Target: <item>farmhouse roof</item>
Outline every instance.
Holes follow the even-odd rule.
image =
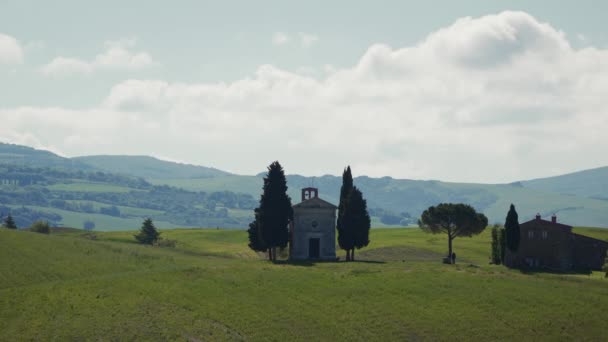
[[[558,228],[557,229],[571,230],[572,226],[556,222],[555,217],[555,215],[552,220],[553,221],[545,220],[543,219],[538,216],[536,218],[520,224],[520,228],[521,226],[528,227],[532,227],[552,229]]]

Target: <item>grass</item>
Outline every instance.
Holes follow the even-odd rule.
[[[246,247],[246,231],[180,229],[163,231],[161,236],[178,241],[176,248],[147,247],[134,244],[131,232],[96,232],[97,239],[91,241],[83,231],[64,230],[50,235],[0,229],[0,340],[319,340],[605,340],[605,314],[608,310],[608,281],[595,273],[590,276],[541,273],[528,274],[488,264],[489,232],[473,238],[455,239],[458,265],[443,265],[439,261],[447,246],[445,236],[426,234],[417,229],[372,229],[370,247],[356,252],[360,262],[272,264]],[[608,230],[576,229],[608,241]]]

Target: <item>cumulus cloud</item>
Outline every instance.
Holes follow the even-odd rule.
[[[19,64],[23,62],[23,49],[18,40],[11,36],[6,34],[0,33],[0,64]]]
[[[50,62],[41,68],[41,72],[46,75],[55,75],[76,74],[89,73],[100,70],[137,70],[153,66],[158,65],[147,52],[136,52],[132,51],[136,41],[132,38],[115,41],[109,41],[105,43],[105,51],[89,61],[76,58],[64,57],[60,56],[55,58]]]
[[[315,44],[316,44],[319,39],[319,37],[313,34],[301,32],[291,35],[287,33],[283,32],[275,32],[272,37],[272,45],[279,46],[286,45],[292,42],[292,41],[299,45],[303,48],[309,48]]]
[[[563,32],[522,12],[503,12],[478,18],[465,18],[432,33],[415,45],[398,48],[382,45],[371,45],[354,66],[346,68],[328,67],[323,77],[317,78],[267,65],[260,66],[253,75],[228,83],[176,83],[159,80],[128,80],[115,85],[97,107],[84,110],[33,108],[0,109],[0,117],[7,118],[0,127],[0,139],[14,133],[29,134],[70,154],[113,153],[154,154],[249,174],[260,172],[272,160],[281,160],[288,172],[315,175],[339,172],[349,163],[357,174],[406,178],[504,182],[608,164],[606,132],[608,128],[608,106],[605,101],[605,91],[608,87],[608,51],[592,47],[573,49]]]
[[[301,46],[305,48],[308,48],[315,44],[319,39],[318,36],[312,34],[300,32],[298,35],[299,35]]]
[[[286,44],[291,40],[290,36],[286,33],[282,32],[275,32],[272,37],[272,44],[278,46]]]

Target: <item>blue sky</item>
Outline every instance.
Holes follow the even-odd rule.
[[[310,175],[339,174],[344,164],[352,164],[356,174],[460,181],[503,182],[538,177],[608,164],[602,130],[608,129],[606,105],[600,90],[608,82],[606,4],[589,1],[558,3],[550,1],[433,1],[417,2],[395,1],[311,1],[215,2],[193,1],[154,2],[134,1],[62,1],[46,2],[0,1],[0,117],[5,124],[0,129],[0,140],[46,148],[68,156],[88,154],[147,154],[178,161],[212,166],[243,174],[256,174],[275,158],[281,160],[289,172]],[[358,140],[350,146],[343,141]]]

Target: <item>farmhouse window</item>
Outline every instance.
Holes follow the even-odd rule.
[[[533,239],[534,237],[534,231],[530,230],[529,232],[528,230],[528,239]]]
[[[543,239],[547,239],[548,235],[548,232],[547,231],[543,231],[542,233],[542,237]]]

